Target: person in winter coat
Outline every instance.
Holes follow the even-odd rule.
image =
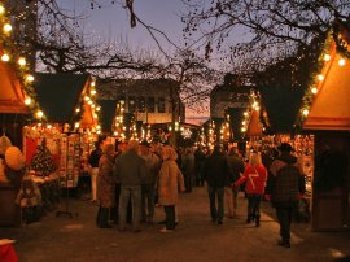
[[[141,190],[141,221],[144,222],[153,223],[154,209],[154,199],[155,193],[154,191],[156,182],[158,177],[159,167],[159,159],[155,154],[151,152],[148,144],[143,144],[141,147],[141,155],[145,162],[145,176],[142,181]],[[146,208],[148,215],[146,218]],[[146,206],[146,201],[147,203],[147,209]]]
[[[126,152],[122,153],[116,160],[114,167],[114,173],[116,180],[120,182],[121,186],[121,193],[119,207],[119,231],[125,231],[126,224],[127,210],[129,200],[131,201],[132,211],[132,226],[134,232],[140,232],[141,191],[141,184],[143,179],[145,175],[145,162],[138,154],[139,147],[139,143],[135,140],[130,140],[128,143],[128,147]]]
[[[181,165],[184,177],[186,192],[192,192],[193,181],[194,175],[194,156],[191,148],[186,148],[183,156],[181,156]]]
[[[224,208],[224,187],[227,180],[228,172],[227,160],[225,155],[220,152],[220,147],[215,145],[214,152],[206,159],[205,166],[205,179],[207,183],[208,187],[209,196],[210,202],[210,212],[211,218],[213,223],[217,222],[219,224],[223,224]],[[218,199],[218,209],[216,209],[216,195]]]
[[[108,222],[109,220],[109,210],[114,204],[114,181],[113,176],[114,154],[114,145],[109,144],[105,146],[104,151],[100,159],[99,171],[99,175],[98,198],[100,204],[100,208],[99,213],[97,217],[98,226],[102,228],[109,228],[111,227]]]
[[[225,187],[225,201],[227,205],[228,211],[228,218],[232,218],[236,217],[237,203],[237,196],[239,191],[238,188],[232,188],[232,183],[233,183],[239,179],[244,172],[245,170],[245,166],[239,154],[237,149],[232,148],[229,153],[227,157],[228,169],[229,176],[227,185]]]
[[[176,162],[176,153],[174,149],[166,146],[163,150],[163,162],[159,174],[159,183],[158,192],[159,198],[158,203],[164,207],[166,215],[166,227],[161,229],[161,232],[172,232],[175,228],[175,206],[178,202],[179,192],[184,190],[183,179],[182,175],[178,166]]]
[[[282,143],[279,148],[281,155],[274,160],[271,166],[271,172],[275,177],[271,198],[273,206],[276,208],[276,213],[280,226],[280,232],[281,240],[279,240],[277,244],[290,249],[290,225],[293,213],[297,207],[299,191],[299,178],[301,177],[297,162],[297,158],[291,155],[292,147],[287,143]]]
[[[101,142],[96,142],[95,147],[95,148],[91,153],[89,157],[88,162],[91,167],[91,185],[92,201],[96,201],[97,197],[97,186],[98,182],[99,166],[100,160],[102,153],[101,146]]]
[[[238,180],[234,184],[235,188],[246,181],[245,187],[245,191],[248,197],[248,217],[246,221],[249,224],[252,220],[255,221],[256,228],[260,226],[260,204],[263,196],[267,178],[267,171],[265,167],[261,163],[259,155],[257,153],[253,153],[250,157],[250,161],[245,168],[244,175]]]

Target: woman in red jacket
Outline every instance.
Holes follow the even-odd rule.
[[[246,222],[249,223],[253,220],[258,228],[260,224],[260,205],[262,197],[263,196],[266,183],[267,175],[267,171],[265,167],[261,163],[259,155],[257,153],[253,153],[250,158],[250,160],[245,169],[244,175],[239,178],[234,184],[235,188],[246,181],[245,190],[248,197],[248,217]]]

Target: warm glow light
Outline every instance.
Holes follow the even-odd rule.
[[[96,82],[94,81],[91,82],[91,87],[95,87],[96,86]]]
[[[101,126],[99,125],[97,125],[96,128],[96,130],[101,130]]]
[[[93,104],[93,101],[92,100],[88,100],[88,104],[91,105]]]
[[[92,103],[91,108],[95,109],[97,107],[95,106],[97,105],[93,104]]]
[[[47,128],[50,129],[52,128],[52,125],[48,125]]]
[[[75,122],[75,126],[74,124],[75,128],[79,128],[80,127],[80,123],[79,122]]]
[[[89,96],[85,96],[84,99],[85,101],[89,101],[90,99],[90,97]]]
[[[5,9],[3,5],[4,4],[0,4],[0,13],[1,15],[5,13]]]
[[[246,128],[245,127],[241,127],[241,132],[246,132]]]
[[[306,116],[309,114],[309,110],[307,109],[303,109],[302,112],[303,115]]]
[[[44,113],[40,110],[38,110],[37,114],[37,118],[41,119],[42,118],[44,117]]]
[[[6,53],[5,53],[1,56],[1,60],[5,62],[11,61],[10,60],[10,58],[8,54]]]
[[[243,120],[241,124],[243,125],[241,126],[243,126],[247,125],[246,124],[245,120],[244,122]]]
[[[91,94],[92,96],[96,95],[96,90],[91,90]]]
[[[5,33],[10,33],[8,32],[12,31],[13,27],[8,23],[4,24],[4,27],[3,28]]]
[[[31,106],[31,98],[28,96],[26,96],[25,101],[25,105],[29,106],[30,104]]]
[[[118,131],[114,131],[114,136],[118,136]]]
[[[319,81],[323,81],[325,78],[326,77],[322,74],[319,74],[317,77],[317,78]]]
[[[244,112],[244,116],[248,116],[249,113],[248,112]]]
[[[346,60],[344,58],[340,58],[338,62],[338,65],[341,66],[345,66],[346,64]]]
[[[79,113],[80,112],[80,108],[76,108],[75,111],[75,113]]]
[[[324,58],[323,56],[324,61],[330,61],[331,60],[331,56],[330,55],[326,53],[325,55],[324,53]]]
[[[312,87],[311,89],[311,93],[315,94],[319,92],[318,91],[317,87]]]
[[[96,108],[96,111],[100,111],[101,109],[100,105],[99,107],[98,105]]]
[[[98,135],[102,134],[101,133],[101,130],[97,130],[96,133]]]
[[[26,58],[23,57],[19,57],[18,60],[18,62],[17,62],[19,66],[25,66],[26,64]]]
[[[29,74],[28,74],[25,79],[27,82],[33,82],[34,80],[34,76],[33,76]]]

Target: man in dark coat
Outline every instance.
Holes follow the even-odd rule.
[[[208,185],[208,189],[210,202],[210,211],[212,222],[218,222],[218,224],[223,224],[224,208],[224,187],[227,180],[228,172],[227,160],[224,154],[220,152],[219,146],[215,146],[214,151],[207,159],[205,163],[205,179]],[[216,194],[218,199],[218,209],[216,209]]]
[[[282,143],[279,148],[280,152],[280,156],[276,158],[271,165],[271,174],[275,176],[274,183],[271,196],[273,205],[276,209],[276,213],[280,226],[280,235],[282,239],[278,243],[278,244],[287,248],[290,248],[290,225],[293,213],[298,204],[299,182],[300,173],[297,164],[297,158],[291,155],[292,147],[286,143]]]
[[[145,164],[143,159],[138,155],[138,151],[139,147],[138,142],[134,140],[130,140],[128,144],[128,148],[126,152],[121,154],[116,160],[114,167],[114,174],[116,178],[121,184],[121,192],[119,208],[119,230],[124,232],[126,224],[126,216],[127,208],[129,200],[131,201],[132,211],[132,221],[133,231],[138,232],[140,231],[141,191],[141,183],[145,176]]]

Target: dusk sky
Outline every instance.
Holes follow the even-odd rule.
[[[115,4],[111,4],[111,0],[98,0],[93,2],[102,3],[100,9],[96,3],[91,10],[91,1],[87,0],[59,0],[63,7],[70,11],[76,10],[75,14],[88,17],[83,20],[83,24],[84,32],[88,34],[93,33],[95,37],[99,36],[107,40],[109,37],[118,42],[122,39],[128,42],[132,47],[137,48],[141,47],[147,49],[156,50],[156,47],[148,32],[139,24],[134,29],[130,29],[129,14],[128,10],[122,8],[121,1],[116,0]],[[157,28],[166,32],[171,39],[179,44],[182,38],[182,24],[180,21],[179,15],[183,6],[180,0],[135,0],[135,13],[145,22],[152,25]]]

